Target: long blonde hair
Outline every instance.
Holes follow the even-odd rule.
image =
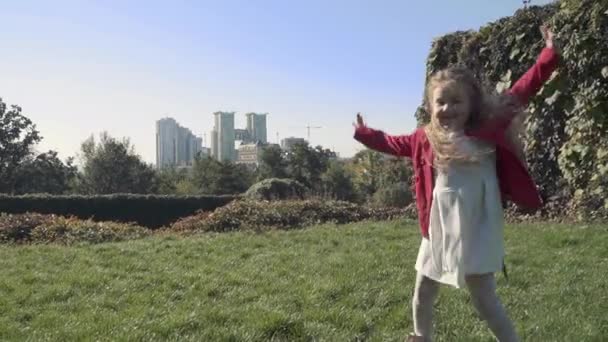
[[[525,163],[522,134],[523,130],[524,111],[513,96],[506,94],[500,94],[490,95],[483,90],[478,80],[469,69],[457,66],[439,71],[430,77],[427,83],[425,94],[426,111],[430,116],[430,122],[424,127],[434,152],[435,158],[434,163],[439,169],[444,169],[453,162],[477,163],[484,154],[492,152],[493,148],[481,149],[475,153],[465,153],[459,150],[447,131],[438,122],[432,113],[432,97],[433,91],[438,85],[448,82],[455,82],[464,87],[469,98],[470,108],[470,114],[465,126],[465,130],[472,130],[478,127],[485,121],[496,116],[514,114],[514,118],[506,132],[507,139],[519,159]]]

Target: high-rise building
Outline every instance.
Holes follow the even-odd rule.
[[[215,119],[214,124],[214,128],[212,132],[212,143],[213,157],[221,161],[236,161],[235,142],[235,135],[234,112],[214,112]]]
[[[177,122],[171,118],[164,118],[156,122],[156,166],[159,168],[176,164],[175,155],[175,144],[177,140]]]
[[[188,129],[181,126],[172,118],[164,118],[156,121],[156,164],[157,168],[179,166],[188,166],[192,165],[194,158],[202,149],[202,138],[196,136]]]
[[[247,120],[247,124],[246,128],[249,133],[250,139],[253,143],[258,141],[264,144],[268,143],[267,136],[267,131],[266,118],[267,114],[247,113],[246,116]]]

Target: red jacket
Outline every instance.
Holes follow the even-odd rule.
[[[415,192],[421,232],[424,237],[428,238],[428,232],[434,183],[433,170],[433,151],[423,128],[418,128],[413,134],[395,136],[367,127],[358,127],[353,138],[371,149],[397,156],[408,157],[412,159],[415,176]],[[490,143],[496,146],[496,159],[497,175],[501,192],[503,199],[508,199],[519,205],[533,209],[540,207],[542,202],[536,186],[532,178],[507,141],[505,134],[506,130],[511,123],[512,115],[504,115],[483,124],[473,131],[466,131],[467,135]],[[534,66],[527,71],[513,86],[509,91],[511,95],[515,96],[522,105],[527,105],[531,96],[537,93],[543,84],[550,76],[557,66],[558,54],[554,49],[544,48]]]

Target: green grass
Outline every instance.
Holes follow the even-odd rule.
[[[211,234],[187,238],[160,236],[127,242],[67,247],[52,245],[0,247],[0,340],[113,340],[244,341],[248,340],[383,341],[402,341],[411,329],[410,299],[415,275],[413,268],[420,238],[414,222],[370,222],[341,226],[326,225],[298,231]],[[509,226],[506,237],[510,278],[508,282],[499,275],[499,292],[524,341],[606,341],[608,335],[608,226],[571,227],[545,224]],[[477,319],[466,291],[443,287],[436,305],[436,341],[493,341],[485,325]]]

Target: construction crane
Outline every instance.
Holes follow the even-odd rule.
[[[310,137],[311,129],[320,129],[324,127],[320,126],[317,126],[307,125],[305,126],[292,126],[289,128],[306,128],[307,130],[307,139],[310,143]]]

